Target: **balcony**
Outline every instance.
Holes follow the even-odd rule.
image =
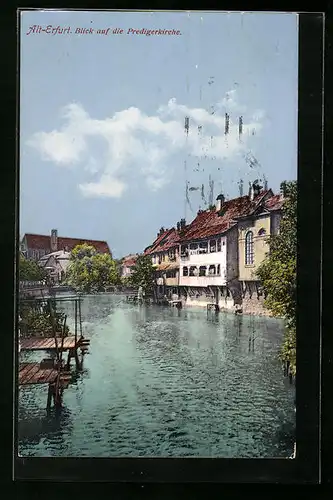
[[[200,287],[215,286],[226,286],[226,280],[224,276],[218,275],[208,275],[206,276],[181,276],[180,278],[179,285],[184,286]]]

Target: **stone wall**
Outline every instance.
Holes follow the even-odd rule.
[[[247,296],[243,298],[242,305],[242,310],[243,314],[248,314],[262,316],[272,316],[272,314],[268,309],[264,307],[264,298],[261,296],[258,298],[256,294],[253,294],[251,298],[250,298],[248,294]]]

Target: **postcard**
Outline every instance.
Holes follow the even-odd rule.
[[[18,371],[18,452],[20,457],[235,458],[295,458],[296,454],[296,300],[298,112],[298,13],[242,12],[156,12],[32,10],[20,12],[20,219]]]

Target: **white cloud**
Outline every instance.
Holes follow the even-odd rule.
[[[36,132],[27,143],[38,151],[42,159],[53,162],[61,166],[79,166],[79,189],[84,197],[108,197],[119,198],[124,194],[130,182],[136,182],[140,176],[145,180],[147,188],[156,191],[170,182],[177,169],[172,160],[173,156],[178,153],[201,157],[207,156],[219,159],[230,160],[249,148],[249,141],[261,131],[264,114],[262,110],[254,111],[246,118],[247,107],[239,105],[237,91],[233,90],[225,94],[214,107],[214,112],[201,108],[192,108],[180,103],[174,98],[169,100],[167,104],[160,107],[154,115],[149,116],[139,109],[134,107],[116,112],[113,116],[102,119],[93,119],[86,111],[80,103],[72,103],[64,108],[61,115],[65,122],[59,130]],[[238,129],[238,116],[243,114],[243,140],[239,142]],[[229,135],[225,138],[225,112],[230,113],[230,122]],[[187,139],[184,127],[186,115],[191,120]],[[99,148],[93,147],[97,138]]]
[[[95,182],[79,184],[79,188],[85,197],[105,197],[120,198],[125,190],[126,186],[123,182],[117,179],[110,176],[102,176],[99,182]]]

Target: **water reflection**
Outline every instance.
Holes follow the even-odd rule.
[[[33,421],[37,408],[43,407],[42,398],[37,393],[29,399],[20,398],[20,408],[26,413],[21,419],[26,438],[20,437],[21,454],[72,456],[202,456],[253,457],[288,456],[292,453],[294,430],[293,387],[285,383],[277,355],[282,336],[282,324],[276,320],[232,315],[225,313],[209,314],[203,309],[181,309],[128,304],[123,296],[101,295],[85,297],[82,306],[84,334],[91,339],[90,354],[84,360],[85,371],[74,379],[64,394],[66,412],[57,425],[44,418],[42,426]],[[55,434],[59,438],[55,445]]]

